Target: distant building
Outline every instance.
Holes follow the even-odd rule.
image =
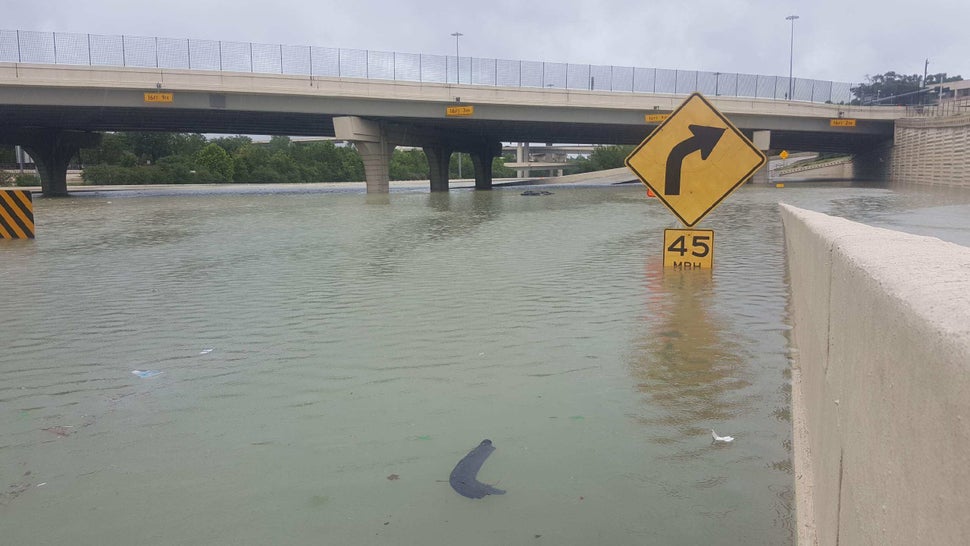
[[[930,87],[939,95],[942,100],[953,99],[961,99],[970,97],[970,80],[960,80],[958,81],[946,82],[942,84],[937,84]]]

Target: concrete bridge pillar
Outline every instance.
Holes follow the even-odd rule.
[[[529,143],[518,142],[517,146],[516,155],[516,163],[528,163],[530,160],[530,156]],[[517,169],[517,174],[515,175],[519,178],[527,178],[531,174],[529,169]]]
[[[770,145],[771,135],[770,131],[765,130],[763,131],[754,131],[752,141],[759,150],[766,152],[770,149]],[[769,184],[769,174],[768,163],[766,162],[757,172],[753,174],[749,181],[749,182],[759,184]]]
[[[495,142],[482,145],[471,151],[471,157],[473,162],[475,173],[475,188],[478,190],[490,190],[492,185],[493,159],[501,155],[502,147],[501,142]]]
[[[68,195],[66,179],[68,165],[82,147],[94,147],[100,142],[101,134],[52,128],[43,129],[23,129],[0,136],[0,142],[8,142],[20,145],[33,158],[41,178],[42,194],[47,197]]]
[[[389,193],[389,164],[395,145],[389,141],[379,122],[353,116],[333,117],[335,136],[339,139],[353,142],[364,163],[367,193]]]
[[[372,142],[360,141],[354,143],[364,164],[367,193],[389,193],[389,164],[395,145],[384,142]]]
[[[432,192],[443,191],[448,191],[449,187],[449,170],[450,158],[452,154],[452,148],[442,145],[426,145],[423,148],[429,164],[430,180],[430,189]]]

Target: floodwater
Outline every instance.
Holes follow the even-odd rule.
[[[744,187],[698,227],[717,230],[714,271],[664,271],[661,265],[662,228],[678,227],[671,214],[639,187],[542,187],[553,195],[522,196],[522,188],[432,194],[411,190],[380,197],[348,192],[164,195],[113,192],[35,201],[37,240],[0,242],[0,535],[4,544],[142,545],[195,544],[784,544],[793,542],[794,518],[790,442],[788,283],[777,201],[916,232],[938,232],[967,245],[966,195],[959,200],[862,187]],[[450,471],[463,456],[487,437],[496,448],[478,476],[508,493],[477,500],[461,497],[447,484]],[[713,445],[710,429],[737,440]],[[144,379],[132,371],[162,372]]]

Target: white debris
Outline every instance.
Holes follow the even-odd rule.
[[[714,429],[711,429],[711,433],[714,441],[717,442],[733,442],[735,437],[729,436],[718,436]]]

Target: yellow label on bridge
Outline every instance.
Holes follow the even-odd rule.
[[[172,103],[174,100],[174,94],[169,92],[168,93],[158,92],[144,92],[144,102],[149,103]]]
[[[451,117],[468,117],[474,115],[474,106],[468,105],[463,106],[450,106],[446,108],[446,116]]]
[[[856,119],[839,118],[837,119],[830,119],[830,127],[856,127]]]
[[[645,114],[645,121],[648,123],[657,123],[665,121],[669,116],[671,114]]]

